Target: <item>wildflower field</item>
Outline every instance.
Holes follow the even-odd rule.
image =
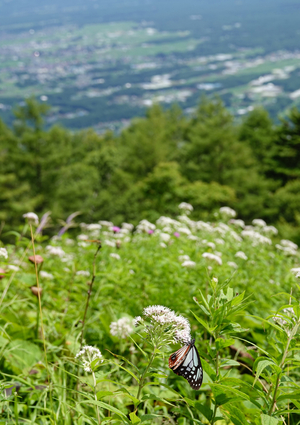
[[[257,218],[248,226],[228,207],[220,208],[211,222],[197,221],[190,204],[182,203],[179,207],[177,220],[162,216],[154,224],[143,219],[136,227],[126,222],[120,228],[107,221],[90,224],[80,223],[81,232],[71,227],[78,218],[72,216],[57,236],[51,238],[42,234],[48,217],[39,218],[33,213],[24,214],[25,224],[23,228],[9,233],[13,244],[0,244],[1,323],[0,344],[1,356],[0,423],[7,424],[175,424],[257,424],[268,425],[300,423],[300,350],[298,329],[300,324],[299,288],[300,265],[298,247],[293,242],[281,239],[276,228]],[[199,390],[194,390],[183,376],[179,376],[168,367],[169,356],[182,347],[191,343],[192,338],[199,353],[203,370],[203,381]]]

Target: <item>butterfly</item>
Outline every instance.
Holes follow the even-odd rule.
[[[194,339],[174,353],[169,357],[169,366],[176,374],[184,377],[189,383],[192,389],[198,390],[201,386],[203,378],[203,371],[200,359],[199,354],[194,344],[196,339]]]

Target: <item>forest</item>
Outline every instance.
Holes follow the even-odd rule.
[[[142,218],[155,222],[163,213],[174,217],[177,213],[177,205],[181,202],[190,202],[194,207],[193,215],[206,220],[212,219],[214,212],[225,204],[234,208],[246,222],[259,217],[277,226],[281,234],[299,243],[300,239],[300,166],[300,111],[295,108],[289,111],[288,116],[275,124],[264,109],[256,108],[241,121],[237,123],[218,98],[210,99],[202,98],[195,113],[188,118],[177,105],[165,110],[157,104],[147,110],[146,117],[133,120],[130,125],[119,134],[108,132],[99,135],[92,128],[74,132],[56,125],[48,130],[44,130],[44,119],[50,107],[31,98],[15,109],[15,120],[12,129],[0,121],[0,212],[1,228],[4,235],[21,222],[24,211],[34,211],[39,214],[51,212],[51,226],[45,231],[52,235],[57,231],[60,220],[65,220],[71,213],[80,212],[80,221],[91,223],[100,220],[111,220],[117,225],[125,221],[135,223]]]

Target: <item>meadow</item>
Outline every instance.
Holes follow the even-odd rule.
[[[228,207],[221,207],[210,222],[197,220],[190,204],[180,203],[177,219],[161,216],[154,224],[142,219],[136,226],[125,222],[119,227],[108,221],[85,224],[74,214],[64,223],[56,236],[49,237],[47,230],[49,215],[38,217],[33,213],[24,214],[24,225],[9,232],[11,241],[0,246],[1,319],[0,336],[1,358],[0,423],[7,424],[166,424],[260,424],[264,425],[295,424],[300,422],[299,330],[300,318],[298,277],[300,273],[299,252],[296,243],[280,239],[276,227],[267,225],[264,220],[254,219],[250,226],[236,217],[235,211]],[[185,379],[168,368],[168,357],[184,344],[178,336],[182,329],[177,323],[185,323],[201,358],[204,378],[200,390],[194,391]]]

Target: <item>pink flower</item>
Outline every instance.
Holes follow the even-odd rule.
[[[147,232],[149,234],[153,234],[154,232],[154,230],[150,229],[148,229]]]
[[[120,230],[121,229],[117,226],[113,226],[112,229],[114,233],[118,233]]]
[[[174,232],[174,236],[176,237],[180,237],[180,234],[178,232]]]

